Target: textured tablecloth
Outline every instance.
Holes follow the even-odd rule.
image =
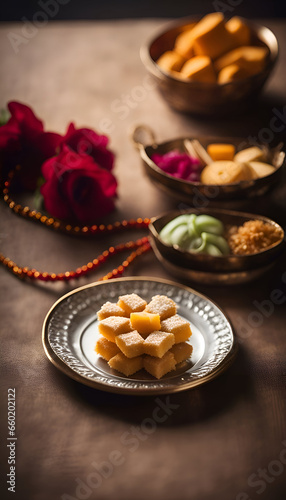
[[[164,421],[148,428],[148,422],[158,404],[156,397],[136,397],[115,395],[88,388],[62,375],[46,358],[41,341],[42,324],[50,306],[70,287],[63,285],[36,285],[18,281],[1,266],[1,399],[3,497],[27,500],[73,499],[162,500],[254,500],[258,499],[281,500],[286,497],[285,473],[286,461],[285,391],[286,376],[285,355],[285,303],[273,305],[271,292],[277,289],[286,297],[286,277],[283,257],[271,272],[249,284],[229,288],[193,286],[216,301],[229,317],[240,340],[238,356],[232,367],[215,381],[193,390],[160,398]],[[18,43],[15,54],[15,34],[23,36],[23,25],[2,25],[0,30],[1,106],[10,100],[19,100],[30,105],[45,122],[47,129],[63,133],[71,119],[78,126],[87,126],[108,134],[117,157],[115,173],[119,181],[119,195],[116,212],[109,217],[108,221],[154,216],[176,207],[178,203],[159,191],[143,173],[140,159],[129,138],[130,127],[136,124],[147,124],[153,128],[159,141],[185,135],[214,134],[221,136],[239,135],[257,137],[263,128],[271,132],[271,118],[276,108],[282,113],[286,102],[285,81],[286,38],[284,21],[264,21],[277,34],[280,45],[280,58],[259,105],[247,115],[222,119],[197,119],[182,115],[170,109],[154,88],[139,58],[139,48],[149,35],[165,23],[159,20],[113,22],[49,23]],[[76,268],[91,260],[112,244],[143,235],[144,231],[91,240],[78,239],[58,234],[17,217],[1,202],[1,252],[20,264],[52,272],[61,272]],[[16,388],[17,433],[16,460],[16,494],[7,491],[8,458],[6,413],[8,388]],[[285,224],[286,190],[282,183],[275,191],[249,208]],[[151,252],[136,261],[126,274],[170,278]],[[122,256],[75,285],[92,282],[121,262]],[[253,312],[259,313],[261,321],[255,322]]]

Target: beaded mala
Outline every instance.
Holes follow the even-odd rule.
[[[53,282],[58,281],[67,281],[81,277],[93,271],[101,265],[105,263],[111,256],[127,250],[132,250],[132,253],[123,261],[121,265],[101,278],[99,280],[106,280],[121,276],[127,267],[133,262],[135,258],[150,250],[149,237],[144,237],[135,241],[131,241],[111,247],[92,261],[80,267],[73,271],[68,271],[64,273],[57,273],[40,272],[35,269],[30,269],[27,267],[21,267],[9,258],[0,253],[0,262],[11,272],[19,278],[28,278],[34,280],[49,281]],[[10,195],[10,187],[15,174],[19,167],[18,167],[8,175],[8,179],[4,183],[4,187],[2,191],[4,201],[14,213],[27,219],[37,222],[55,230],[69,234],[78,235],[95,235],[115,232],[127,229],[147,229],[151,219],[145,218],[132,219],[128,221],[125,220],[106,225],[74,226],[65,223],[52,217],[49,217],[35,210],[31,210],[28,206],[24,207],[13,200]]]

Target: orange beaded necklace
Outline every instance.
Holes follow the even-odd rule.
[[[64,273],[57,273],[40,272],[35,269],[30,269],[27,267],[21,267],[9,258],[0,253],[0,262],[11,272],[16,276],[20,278],[28,278],[33,280],[52,281],[66,281],[78,278],[93,271],[106,261],[111,256],[127,250],[133,250],[131,254],[123,261],[121,265],[101,278],[99,280],[106,280],[121,276],[125,270],[133,261],[137,257],[151,249],[148,237],[144,237],[135,241],[131,241],[111,247],[92,261],[78,268],[74,271],[68,271]],[[4,187],[2,191],[4,201],[13,212],[18,215],[39,223],[58,231],[78,235],[93,235],[116,232],[122,230],[143,228],[146,229],[151,221],[147,218],[132,219],[128,221],[124,220],[113,224],[104,225],[78,226],[73,226],[51,217],[48,217],[35,210],[30,210],[29,206],[24,207],[13,200],[10,195],[10,187],[16,171],[12,171],[4,183]]]

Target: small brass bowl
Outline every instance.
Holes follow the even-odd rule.
[[[206,284],[236,284],[246,282],[261,275],[271,267],[282,252],[285,245],[283,229],[274,221],[266,217],[259,215],[240,212],[217,209],[190,209],[185,211],[176,210],[155,218],[151,220],[149,227],[150,239],[155,254],[167,270],[184,281],[190,280]],[[226,229],[230,226],[240,226],[245,222],[251,220],[261,220],[281,229],[281,239],[276,243],[264,250],[259,252],[247,255],[240,255],[214,256],[203,254],[198,254],[183,250],[177,246],[168,245],[160,238],[159,234],[162,228],[169,222],[183,213],[190,214],[206,214],[217,218],[222,221]]]
[[[184,18],[170,24],[168,28],[143,45],[140,52],[142,62],[157,84],[158,89],[169,105],[178,111],[202,115],[222,115],[226,113],[242,112],[259,94],[272,71],[278,57],[278,42],[272,31],[266,27],[245,19],[241,19],[250,27],[252,35],[251,43],[255,45],[266,46],[269,51],[267,63],[262,71],[247,78],[224,84],[198,82],[179,80],[161,69],[156,63],[158,59],[165,51],[173,49],[176,37],[188,26],[190,27],[200,20],[200,17],[195,16],[188,18]]]
[[[277,169],[269,175],[257,179],[242,181],[237,183],[218,185],[210,185],[197,182],[193,182],[180,179],[166,173],[155,164],[151,158],[154,153],[164,154],[173,150],[177,150],[181,152],[186,152],[184,145],[185,138],[180,138],[158,144],[157,143],[154,132],[148,127],[144,125],[137,125],[132,132],[132,142],[139,151],[146,172],[152,181],[158,188],[174,198],[188,204],[192,204],[197,207],[207,206],[205,205],[224,207],[226,202],[232,203],[232,209],[236,200],[239,202],[257,197],[262,196],[280,181],[285,163],[285,152],[281,151],[275,154],[275,159],[272,164]],[[230,143],[234,145],[238,151],[247,147],[247,139],[235,137],[221,138],[223,137],[197,137],[202,146],[206,148],[209,143]]]

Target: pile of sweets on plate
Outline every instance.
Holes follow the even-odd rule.
[[[206,15],[198,22],[192,26],[188,25],[184,27],[182,32],[177,36],[173,48],[163,53],[156,62],[160,68],[167,72],[177,79],[201,82],[224,84],[243,79],[258,73],[265,67],[269,52],[266,46],[259,46],[252,40],[251,31],[247,24],[239,17],[234,17],[227,21],[221,12],[217,12]]]
[[[155,295],[149,303],[135,293],[120,296],[117,303],[106,302],[98,312],[99,325],[98,330],[101,335],[96,343],[95,351],[108,362],[109,366],[128,377],[129,376],[144,368],[151,375],[159,379],[167,373],[176,369],[176,365],[189,358],[193,349],[191,345],[186,342],[192,334],[189,322],[178,315],[176,303],[165,295]]]

